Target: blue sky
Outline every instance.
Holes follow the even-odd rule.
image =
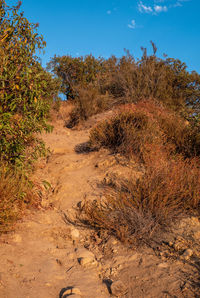
[[[150,40],[154,41],[158,49],[158,55],[161,56],[164,52],[170,57],[177,58],[186,63],[189,70],[195,70],[200,73],[200,0],[131,0],[56,0],[22,0],[22,9],[29,20],[33,22],[40,22],[39,32],[42,33],[47,43],[45,54],[41,55],[43,66],[55,55],[65,55],[69,54],[73,56],[85,55],[90,53],[96,56],[108,57],[113,54],[119,57],[124,54],[124,48],[128,49],[136,57],[140,57],[141,53],[140,46],[146,47],[151,52]],[[14,0],[7,0],[6,4],[12,4],[18,2]]]

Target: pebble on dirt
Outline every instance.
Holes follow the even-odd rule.
[[[193,251],[190,249],[186,249],[183,254],[182,257],[182,258],[186,260],[191,259],[189,258],[193,255]]]
[[[111,291],[112,295],[117,296],[115,297],[120,297],[122,295],[126,294],[127,290],[127,288],[124,283],[120,280],[116,280],[118,281],[114,281],[111,285]]]
[[[73,287],[75,288],[68,287],[70,288],[66,288],[66,289],[62,294],[62,298],[65,298],[69,296],[73,296],[73,298],[75,297],[79,298],[77,297],[81,297],[82,294],[79,288]]]

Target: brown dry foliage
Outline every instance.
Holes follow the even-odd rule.
[[[0,233],[9,231],[13,226],[17,219],[21,218],[26,208],[34,207],[38,207],[40,203],[39,197],[37,192],[35,191],[34,186],[27,178],[25,174],[18,171],[16,173],[13,168],[8,169],[8,168],[1,164],[0,171]]]
[[[200,168],[199,170],[200,161],[196,159],[185,160],[179,156],[175,159],[172,159],[157,146],[153,146],[149,152],[148,156],[145,156],[145,172],[143,176],[136,181],[130,177],[125,181],[121,181],[121,187],[107,188],[105,194],[106,200],[102,201],[87,202],[83,208],[80,221],[90,227],[100,230],[107,230],[110,235],[114,235],[123,242],[127,242],[131,244],[151,244],[153,240],[158,240],[158,235],[175,221],[179,216],[183,216],[189,212],[200,211]]]
[[[192,124],[186,121],[174,112],[169,110],[152,100],[147,101],[142,101],[137,104],[130,104],[121,106],[115,116],[100,123],[90,131],[90,138],[91,146],[98,148],[103,147],[109,148],[113,151],[122,153],[129,157],[134,155],[142,159],[145,152],[150,144],[158,144],[161,146],[165,146],[170,147],[173,154],[182,154],[186,157],[192,157],[199,154],[200,142],[200,133],[198,127],[193,128]]]
[[[70,128],[75,126],[76,125],[80,122],[86,120],[93,115],[97,114],[110,108],[111,108],[111,102],[112,104],[111,97],[109,97],[108,94],[103,95],[99,93],[98,89],[94,88],[93,86],[89,86],[86,88],[79,86],[76,89],[79,96],[73,101],[74,107],[70,113],[69,116],[70,120],[66,122],[66,126]]]
[[[135,105],[128,105],[121,107],[117,114],[113,117],[104,121],[91,130],[90,141],[92,146],[100,147],[103,146],[109,148],[113,151],[122,153],[131,158],[136,158],[144,166],[144,173],[136,181],[130,177],[126,177],[126,181],[118,181],[111,186],[105,193],[106,200],[102,202],[101,200],[90,203],[86,203],[82,211],[81,221],[88,226],[98,229],[107,230],[110,234],[114,235],[122,241],[126,241],[130,243],[151,243],[162,229],[167,227],[177,218],[191,212],[200,212],[200,159],[194,155],[198,143],[194,141],[193,130],[190,124],[186,123],[184,119],[172,112],[153,102],[141,102]]]

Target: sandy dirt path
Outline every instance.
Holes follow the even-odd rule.
[[[1,237],[0,248],[0,297],[10,298],[14,297],[19,298],[33,298],[62,297],[62,289],[69,287],[79,287],[83,297],[108,297],[105,287],[100,281],[98,277],[98,271],[94,268],[84,269],[77,261],[77,256],[76,251],[78,247],[74,242],[71,235],[71,229],[66,224],[63,219],[63,213],[81,200],[86,194],[94,192],[93,186],[99,174],[93,163],[98,159],[98,153],[91,153],[87,155],[77,154],[74,150],[75,146],[88,140],[88,130],[76,131],[71,131],[63,127],[63,123],[61,122],[56,124],[54,132],[43,136],[45,143],[51,149],[52,153],[47,162],[43,161],[36,173],[40,181],[44,180],[51,183],[53,191],[42,204],[48,206],[51,201],[54,208],[50,209],[32,212],[25,217],[22,222],[18,223],[15,232]]]

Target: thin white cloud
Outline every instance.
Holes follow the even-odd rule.
[[[166,3],[167,2],[169,4],[173,2],[175,2],[175,4],[178,3],[185,2],[189,2],[193,0],[154,0],[154,3]]]
[[[136,23],[134,19],[133,19],[129,25],[128,23],[128,27],[131,29],[135,29],[136,27]]]
[[[148,3],[148,5],[141,0],[140,0],[137,5],[138,5],[138,10],[140,13],[144,13],[149,14],[156,15],[163,12],[167,12],[169,9],[174,8],[180,7],[184,5],[184,3],[192,1],[190,0],[152,0],[150,6]]]
[[[183,6],[185,2],[189,2],[192,0],[176,0],[175,3],[170,5],[169,8],[173,8],[182,7]]]
[[[112,9],[109,9],[105,12],[109,15],[116,12],[118,9],[117,7],[113,7]]]
[[[155,5],[154,8],[154,10],[156,13],[167,12],[168,10],[167,6],[165,6]]]
[[[166,5],[162,5],[154,4],[154,6],[147,5],[145,4],[141,1],[139,1],[138,4],[138,8],[139,12],[144,13],[155,15],[162,12],[166,12],[168,11],[168,7]],[[166,0],[154,0],[154,3],[159,3],[157,2],[161,3],[162,1],[162,3]]]
[[[181,2],[177,1],[176,3],[170,6],[171,7],[175,8],[178,7],[182,7],[183,6]]]
[[[142,13],[153,13],[153,10],[151,6],[148,6],[144,5],[142,1],[141,0],[138,4],[138,10]]]
[[[164,0],[154,0],[154,3],[164,3],[166,1]]]

